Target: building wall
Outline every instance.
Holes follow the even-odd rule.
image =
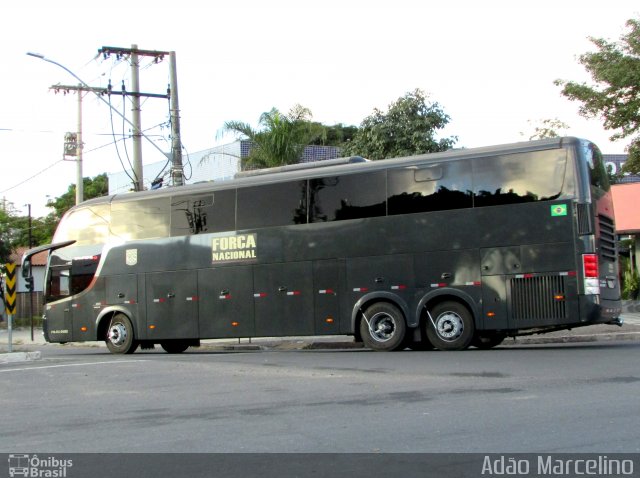
[[[614,174],[618,174],[627,160],[628,156],[627,154],[603,154],[603,159],[607,168]],[[618,181],[621,183],[640,182],[640,175],[634,175],[626,174]]]
[[[219,181],[231,179],[241,170],[241,160],[249,155],[251,147],[251,142],[247,140],[241,140],[231,143],[200,151],[183,156],[183,166],[187,185],[205,181]],[[309,162],[336,158],[340,157],[341,149],[333,146],[323,146],[311,145],[306,147],[299,162]],[[165,179],[165,186],[168,182],[171,165],[164,161],[143,165],[144,188],[151,188],[151,183],[161,172]],[[109,185],[109,194],[119,194],[129,192],[132,186],[131,180],[127,174],[132,175],[131,171],[108,173]]]

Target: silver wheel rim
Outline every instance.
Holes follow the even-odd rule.
[[[378,312],[369,321],[369,330],[371,338],[378,342],[385,342],[392,339],[396,332],[396,323],[394,318],[390,315],[383,312]]]
[[[126,341],[127,337],[127,331],[125,326],[121,323],[115,323],[110,327],[108,335],[108,341],[115,346],[119,346],[123,345]]]
[[[453,342],[459,338],[464,332],[464,323],[460,315],[452,311],[448,311],[441,314],[436,318],[435,327],[439,337],[444,341],[449,342]]]

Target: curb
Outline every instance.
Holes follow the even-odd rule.
[[[297,341],[286,341],[258,344],[222,344],[204,343],[197,349],[201,350],[226,352],[275,351],[323,350],[335,350],[366,349],[363,343],[359,342],[339,340],[335,341]],[[626,341],[640,340],[640,332],[603,333],[595,334],[550,336],[532,336],[516,337],[515,339],[507,338],[500,346],[510,348],[525,345],[564,343],[580,343]],[[24,362],[32,361],[41,359],[41,351],[6,353],[0,346],[0,364]]]
[[[14,363],[41,360],[41,351],[35,351],[33,352],[18,352],[4,353],[0,353],[0,364],[5,363]]]
[[[640,340],[640,332],[622,332],[620,333],[590,334],[591,335],[575,335],[552,337],[517,337],[513,344],[514,345],[537,344],[566,343],[594,342],[605,341],[611,342],[611,341]],[[512,345],[512,343],[505,343],[502,345]]]

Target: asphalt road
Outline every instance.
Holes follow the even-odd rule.
[[[638,433],[640,426],[640,341],[626,341],[505,347],[488,351],[375,353],[363,349],[230,352],[195,351],[173,356],[157,351],[140,352],[129,356],[112,356],[102,347],[44,347],[40,361],[0,365],[1,453],[150,452],[448,452],[511,453],[640,452]]]

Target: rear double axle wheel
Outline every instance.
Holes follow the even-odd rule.
[[[465,350],[471,343],[474,336],[474,324],[472,315],[464,305],[458,302],[452,301],[446,301],[438,304],[428,311],[426,319],[423,324],[426,330],[426,335],[435,348],[442,350]]]

